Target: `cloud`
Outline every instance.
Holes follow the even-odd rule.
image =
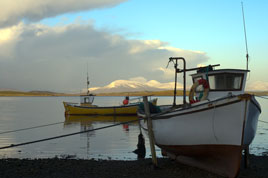
[[[258,81],[253,81],[255,82],[251,82],[247,85],[246,90],[253,91],[268,91],[268,82]]]
[[[141,77],[136,77],[128,79],[131,81],[134,81],[142,83],[148,82],[147,81],[144,77],[140,76]]]
[[[56,16],[64,13],[95,9],[98,8],[104,8],[114,6],[127,0],[55,0],[9,0],[2,0],[0,3],[0,27],[5,27],[17,24],[19,22],[22,20],[26,20],[35,22],[40,20],[44,18]]]
[[[113,81],[120,79],[125,80],[130,78],[141,81],[150,80],[156,80],[163,84],[174,80],[174,68],[170,66],[166,71],[165,67],[168,61],[168,58],[172,56],[182,56],[186,58],[188,67],[195,67],[199,64],[207,61],[208,58],[204,52],[185,50],[179,48],[169,47],[167,43],[157,40],[129,40],[120,35],[116,35],[104,30],[96,30],[92,24],[74,24],[62,26],[51,27],[39,24],[34,24],[26,25],[20,22],[20,24],[0,30],[0,35],[4,34],[0,40],[0,78],[1,88],[11,88],[23,90],[41,90],[64,91],[77,91],[86,88],[86,75],[88,67],[89,78],[91,83],[89,87],[100,86],[104,86]],[[137,49],[134,54],[133,49]]]
[[[163,74],[163,78],[170,79],[172,76],[173,78],[175,74],[174,69],[175,68],[168,68],[158,67],[160,68],[156,68],[155,71],[161,71]]]

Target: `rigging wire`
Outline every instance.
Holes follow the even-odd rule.
[[[91,132],[93,131],[100,130],[116,126],[124,124],[133,123],[131,122],[136,122],[143,119],[144,118],[139,118],[134,120],[123,122],[122,122],[115,124],[102,127],[97,128],[95,129],[91,129],[78,132],[76,132],[68,134],[61,135],[53,137],[51,137],[43,139],[31,141],[17,144],[12,144],[8,146],[0,147],[0,150],[5,149],[21,146],[35,143],[47,141],[56,139],[61,138],[62,138],[75,135],[83,133]]]
[[[2,132],[0,132],[0,135],[3,134],[9,133],[22,131],[27,130],[38,128],[49,126],[56,125],[57,124],[61,124],[65,122],[57,122],[55,123],[48,124],[36,126],[25,128],[15,130],[11,130]]]
[[[244,13],[243,2],[241,2],[242,11],[243,19],[244,33],[245,38],[246,52],[247,54],[246,55],[247,63],[246,70],[248,70],[248,62],[249,58],[248,49],[247,39],[246,30],[245,18]]]

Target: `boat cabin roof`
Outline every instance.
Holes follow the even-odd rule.
[[[194,74],[191,74],[191,76],[201,75],[205,73],[205,74],[207,73],[211,74],[216,73],[241,73],[250,72],[250,70],[236,69],[219,69],[215,70],[211,69],[208,69],[208,72],[206,69],[202,68],[201,69],[196,71],[198,72]]]

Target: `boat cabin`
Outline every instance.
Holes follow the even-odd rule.
[[[244,92],[247,76],[247,72],[248,74],[249,70],[231,69],[225,69],[213,70],[212,66],[211,68],[206,67],[204,68],[199,68],[201,69],[196,71],[198,73],[190,75],[192,76],[193,83],[197,82],[198,80],[203,79],[207,80],[207,81],[209,85],[209,92],[207,100],[223,97],[230,95],[236,95],[243,94]],[[201,93],[204,87],[200,86],[199,86],[196,91],[197,93]]]
[[[91,106],[94,100],[94,96],[96,95],[90,94],[88,95],[80,95],[80,105],[83,106]]]

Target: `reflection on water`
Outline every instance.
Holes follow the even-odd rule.
[[[75,125],[80,125],[81,129],[81,131],[94,130],[84,133],[80,134],[82,135],[85,134],[87,135],[95,132],[94,129],[100,129],[93,126],[98,125],[98,123],[105,123],[109,125],[112,125],[122,123],[121,125],[123,131],[128,132],[129,132],[129,124],[136,125],[138,124],[137,117],[135,116],[97,116],[99,115],[94,116],[80,115],[82,116],[72,115],[65,115],[65,117],[64,128],[71,127],[72,127]],[[130,122],[131,123],[123,123],[124,122]],[[134,121],[132,122],[129,121]]]
[[[93,116],[89,115],[90,116],[84,115],[66,115],[64,125],[76,124],[78,123],[82,125],[87,125],[85,124],[96,122],[113,123],[118,123],[125,122],[138,120],[136,116],[101,116],[97,115]],[[132,123],[138,124],[138,121]]]
[[[89,132],[81,133],[80,136],[83,137],[87,142],[86,146],[87,154],[88,155],[90,155],[90,148],[91,142],[94,142],[90,139],[94,139],[95,136],[96,138],[96,132],[102,132],[102,129],[101,125],[105,125],[102,127],[118,124],[125,122],[129,122],[131,123],[126,123],[116,126],[115,126],[117,130],[120,129],[122,133],[124,134],[119,137],[125,136],[129,137],[129,134],[133,134],[134,133],[129,133],[130,131],[130,127],[137,128],[139,127],[139,123],[136,116],[86,116],[66,115],[65,117],[64,128],[73,127],[77,125],[80,126],[80,131],[87,131]],[[124,142],[123,144],[126,143],[128,141],[122,138],[120,140]],[[100,156],[104,153],[101,152],[97,155]],[[112,154],[107,157],[112,159]],[[140,140],[137,136],[137,140],[136,144],[138,144],[138,140]],[[119,151],[120,151],[120,148],[115,148]],[[119,144],[122,144],[122,143],[119,142]],[[136,136],[136,132],[135,130],[135,134]],[[133,147],[134,151],[135,147]],[[134,154],[131,156],[135,156]],[[137,155],[140,156],[140,154]],[[114,156],[113,159],[115,159]],[[98,129],[97,131],[95,130]],[[137,154],[137,149],[136,152]]]
[[[4,134],[0,134],[0,147],[52,137],[67,134],[104,127],[123,122],[137,120],[136,116],[64,116],[64,108],[62,102],[65,101],[75,102],[79,101],[79,97],[0,97],[0,132],[14,130],[53,123],[60,122],[62,123],[50,126],[17,132]],[[137,159],[137,155],[133,151],[137,149],[138,142],[138,138],[140,134],[140,128],[138,122],[125,124],[100,130],[91,131],[68,137],[39,143],[22,146],[4,150],[0,150],[0,158],[6,157],[19,158],[39,158],[66,157],[90,159],[118,159],[122,160]],[[258,155],[267,154],[268,144],[268,124],[263,122],[259,122],[258,127],[257,134],[250,148],[251,152]],[[114,105],[120,103],[125,97],[95,97],[96,104],[104,106],[107,105]],[[268,100],[257,98],[262,107],[262,112],[259,119],[268,122],[268,112],[266,109],[268,106]],[[173,102],[173,97],[158,97],[158,104],[169,104]],[[144,133],[145,143],[145,147],[147,151],[146,158],[150,158],[149,140]],[[161,157],[160,149],[156,147],[157,156]],[[183,98],[177,98],[178,104]]]

